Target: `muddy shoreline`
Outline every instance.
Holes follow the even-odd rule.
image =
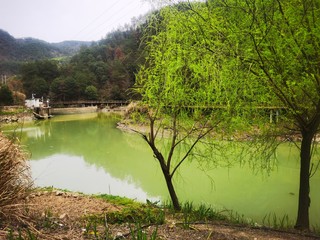
[[[94,106],[90,106],[92,107],[84,107],[62,108],[53,108],[52,107],[51,112],[53,116],[66,115],[78,114],[93,113],[97,112],[108,113],[114,113],[123,114],[127,111],[125,106],[114,108],[105,108],[101,109]],[[10,123],[31,121],[36,120],[33,115],[32,111],[30,110],[24,112],[18,113],[16,113],[8,111],[8,113],[3,115],[0,115],[0,123]]]

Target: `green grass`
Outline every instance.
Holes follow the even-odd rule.
[[[4,116],[7,115],[13,115],[25,112],[26,109],[25,108],[21,106],[22,107],[16,108],[15,108],[9,111],[3,110],[2,106],[1,108],[0,106],[0,115]]]
[[[277,229],[286,229],[293,228],[294,226],[294,222],[290,220],[287,214],[286,214],[281,217],[278,216],[274,213],[270,213],[266,215],[265,216],[262,220],[262,224],[265,226],[270,227]]]
[[[144,228],[140,223],[136,223],[135,226],[135,228],[132,228],[130,224],[130,229],[131,239],[134,240],[148,240],[148,234],[145,230],[144,232]],[[150,236],[149,240],[155,240],[157,239],[157,235],[158,227],[156,227],[152,232],[150,235]]]
[[[150,235],[150,239],[156,239],[157,233],[157,228],[150,234],[149,234],[144,231],[144,227],[153,225],[157,226],[163,224],[165,220],[165,211],[158,207],[151,204],[145,204],[134,201],[134,200],[122,197],[103,194],[101,195],[95,195],[96,198],[102,199],[119,207],[119,211],[114,211],[98,214],[84,216],[83,220],[85,223],[85,234],[89,237],[94,237],[94,239],[114,239],[109,230],[109,224],[124,224],[122,223],[130,224],[130,232],[132,239],[141,240],[147,240]],[[133,228],[131,224],[134,224],[134,228]]]
[[[93,195],[94,197],[102,199],[108,202],[112,203],[116,205],[125,206],[140,206],[141,204],[131,199],[123,197],[110,195],[106,194],[101,194],[97,195]]]
[[[19,229],[17,234],[16,235],[12,229],[10,229],[6,237],[7,240],[38,240],[38,239],[35,234],[34,234],[28,229],[27,229],[24,231],[20,229]]]

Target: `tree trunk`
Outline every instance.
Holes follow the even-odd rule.
[[[176,192],[172,182],[172,178],[171,175],[163,170],[163,172],[166,182],[167,186],[171,199],[173,206],[176,211],[180,211],[181,209],[181,208]]]
[[[307,132],[302,134],[302,140],[300,154],[300,180],[299,193],[298,210],[298,214],[296,223],[295,228],[302,230],[309,230],[309,209],[311,201],[309,196],[310,188],[310,174],[309,176],[310,171],[311,155],[311,150],[313,135],[312,133]]]
[[[165,162],[163,155],[159,152],[154,143],[154,137],[152,141],[149,141],[145,135],[144,138],[146,140],[153,151],[154,155],[157,159],[159,163],[164,177],[166,181],[166,183],[171,199],[173,206],[176,211],[180,211],[181,209],[180,202],[179,204],[178,198],[173,185],[172,180],[172,176],[170,173],[170,172],[169,168]]]

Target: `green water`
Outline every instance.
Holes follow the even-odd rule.
[[[26,123],[15,128],[15,134],[20,138],[22,143],[31,154],[30,160],[32,175],[37,186],[49,186],[87,193],[104,193],[128,197],[143,201],[147,199],[154,200],[168,200],[168,193],[159,167],[146,143],[137,134],[124,132],[116,128],[117,118],[106,115],[100,115],[94,114],[57,116],[50,120]],[[221,209],[231,209],[259,223],[269,213],[275,213],[279,218],[287,214],[293,224],[296,217],[298,194],[299,171],[298,152],[288,145],[282,145],[277,152],[279,163],[270,174],[256,174],[248,167],[241,167],[237,164],[228,168],[217,168],[204,172],[198,168],[198,163],[194,162],[183,165],[175,179],[175,185],[181,201],[192,201],[196,203],[206,203]],[[310,214],[311,224],[319,229],[320,223],[320,193],[318,189],[320,184],[320,175],[319,171],[311,178],[311,205]],[[5,133],[13,134],[13,126],[2,129]]]

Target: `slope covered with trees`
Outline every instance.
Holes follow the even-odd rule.
[[[75,54],[79,50],[81,46],[87,46],[91,45],[91,42],[72,41],[68,41],[59,43],[48,43],[44,41],[36,39],[31,38],[17,39],[12,36],[8,33],[0,29],[0,73],[8,75],[17,74],[22,63],[27,61],[31,61],[47,59],[60,57],[71,56]]]
[[[22,64],[20,73],[25,94],[29,97],[34,94],[39,97],[50,97],[51,100],[57,102],[63,101],[90,100],[104,100],[108,99],[117,100],[126,100],[134,97],[130,90],[133,86],[135,82],[135,74],[143,58],[143,49],[140,45],[142,34],[142,28],[137,26],[110,33],[102,40],[88,47],[83,45],[78,53],[71,57],[68,62],[62,62],[54,60],[44,60],[32,61]],[[68,47],[68,43],[65,47]]]

